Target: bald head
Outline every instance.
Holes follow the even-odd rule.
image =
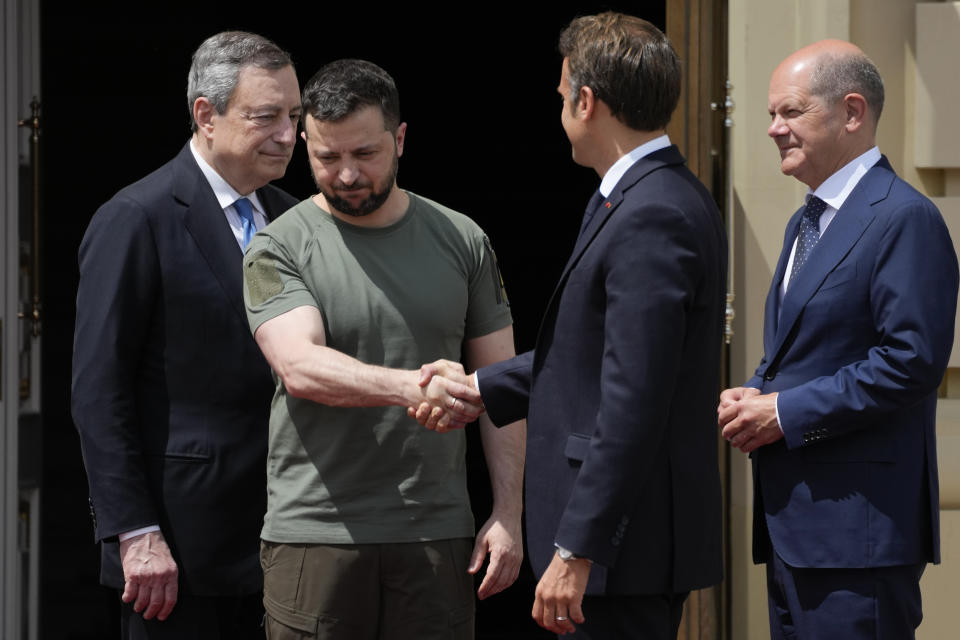
[[[771,77],[768,104],[772,121],[768,133],[780,151],[782,171],[815,189],[843,166],[875,145],[876,124],[883,104],[883,85],[876,68],[859,48],[849,43],[836,40],[824,40],[805,47],[787,57],[774,71]]]
[[[882,80],[876,67],[860,48],[849,42],[833,39],[827,39],[809,45],[788,56],[774,71],[775,77],[778,73],[793,75],[797,80],[805,78],[807,90],[813,95],[823,98],[829,104],[836,104],[848,94],[854,93],[862,96],[866,102],[874,129],[882,111],[884,102],[884,90]]]

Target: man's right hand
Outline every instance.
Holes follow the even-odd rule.
[[[484,413],[482,400],[474,385],[473,376],[466,374],[461,363],[442,359],[421,366],[419,384],[427,398],[416,407],[408,407],[408,415],[427,428],[441,433],[450,429],[461,428]]]
[[[161,531],[153,531],[119,542],[120,553],[125,582],[122,600],[126,603],[134,602],[134,611],[142,614],[144,619],[150,620],[154,617],[161,621],[165,620],[171,613],[177,601],[178,593],[178,569]]]

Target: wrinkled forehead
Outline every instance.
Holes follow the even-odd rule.
[[[771,76],[768,91],[768,104],[772,107],[784,99],[791,98],[809,98],[811,77],[813,66],[806,60],[792,61],[788,58],[775,69]]]

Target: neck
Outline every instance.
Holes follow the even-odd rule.
[[[194,147],[207,164],[228,184],[241,195],[248,195],[262,185],[247,183],[237,180],[227,172],[217,162],[212,150],[212,142],[205,138],[196,131],[191,139]]]
[[[602,178],[614,163],[637,147],[665,134],[665,130],[641,131],[631,129],[612,117],[612,122],[608,122],[597,137],[598,147],[595,161],[591,165],[598,175]]]

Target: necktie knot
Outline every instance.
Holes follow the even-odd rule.
[[[248,199],[244,197],[234,201],[234,207],[239,216],[241,221],[242,239],[242,248],[245,250],[256,230],[253,213],[252,205]]]
[[[827,208],[827,203],[821,199],[815,196],[811,196],[808,201],[802,215],[819,228],[819,220],[821,216]]]

